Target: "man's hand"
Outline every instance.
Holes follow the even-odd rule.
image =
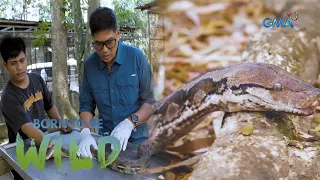
[[[134,127],[132,123],[129,119],[126,118],[126,119],[119,123],[114,129],[111,133],[111,136],[113,136],[117,138],[120,142],[120,149],[122,148],[123,151],[125,151],[127,146],[128,140],[130,138],[132,130],[134,129]],[[113,146],[111,146],[111,147],[113,151]]]
[[[70,121],[68,121],[67,126],[67,128],[61,127],[60,129],[62,133],[71,133],[72,131],[72,126]]]
[[[98,149],[97,144],[93,137],[92,136],[89,128],[83,128],[80,134],[80,138],[79,149],[77,153],[78,156],[87,157],[92,158],[92,154],[90,150],[90,147],[92,144],[93,148]]]

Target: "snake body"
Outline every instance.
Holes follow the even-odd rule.
[[[150,161],[150,157],[156,153],[165,149],[165,147],[174,142],[190,131],[196,126],[210,113],[214,111],[236,112],[245,111],[274,111],[306,116],[313,114],[320,97],[320,90],[304,82],[292,74],[275,65],[260,63],[243,63],[210,71],[188,82],[171,94],[160,101],[156,103],[157,110],[156,114],[147,122],[154,125],[149,130],[149,136],[148,140],[141,144],[138,149],[140,159],[136,161],[126,161],[122,159],[116,162],[118,166],[126,167],[125,172],[133,172],[126,170],[132,167],[139,169],[136,173],[142,173],[146,171],[146,165]]]
[[[312,114],[317,106],[320,95],[320,90],[302,81],[293,75],[275,65],[259,63],[244,63],[210,71],[188,82],[173,93],[155,104],[157,111],[149,121],[152,126],[149,130],[149,136],[148,140],[141,144],[138,149],[138,154],[140,158],[137,160],[131,160],[125,159],[120,156],[109,166],[115,170],[124,173],[133,174],[145,172],[150,163],[151,156],[160,151],[190,131],[197,125],[210,113],[214,111],[236,112],[245,111],[273,111],[284,112],[304,116]],[[97,153],[95,149],[91,148],[94,158],[97,158]]]

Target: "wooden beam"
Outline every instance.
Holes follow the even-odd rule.
[[[7,27],[1,30],[0,31],[5,31],[11,29],[13,27]]]

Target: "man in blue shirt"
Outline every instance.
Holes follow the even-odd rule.
[[[93,37],[93,45],[96,51],[85,61],[84,66],[82,84],[79,97],[80,105],[80,118],[86,120],[86,127],[81,130],[78,156],[92,157],[90,150],[91,145],[97,149],[97,145],[90,133],[90,121],[93,117],[96,106],[99,111],[99,119],[103,119],[102,129],[98,130],[100,134],[109,134],[115,137],[120,141],[121,149],[125,152],[128,141],[135,144],[140,144],[148,138],[148,131],[146,121],[155,113],[156,109],[152,104],[155,102],[153,92],[153,77],[151,69],[146,58],[140,49],[120,42],[120,32],[114,12],[108,8],[97,8],[92,14],[89,20],[90,29]]]

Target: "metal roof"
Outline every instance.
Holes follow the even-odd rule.
[[[154,0],[153,2],[142,5],[135,8],[136,9],[140,9],[142,11],[147,10],[151,13],[159,13],[160,9],[159,5],[160,1],[161,0]]]

